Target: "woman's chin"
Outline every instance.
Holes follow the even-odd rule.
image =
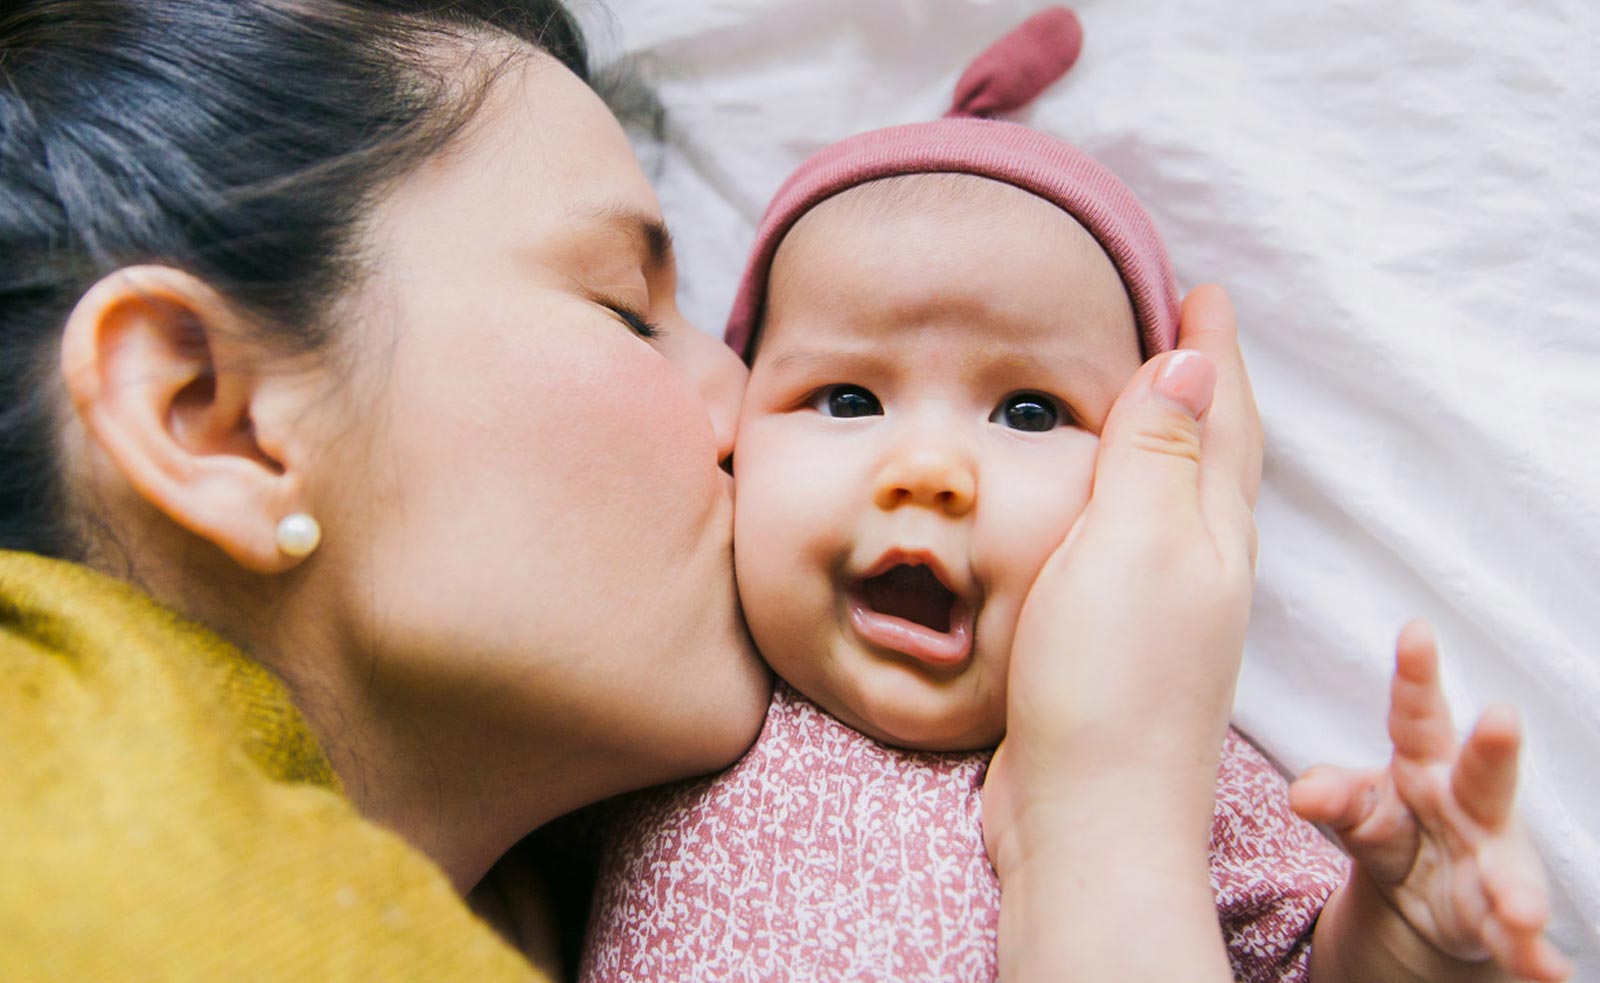
[[[691,743],[693,752],[690,775],[721,770],[739,759],[755,741],[764,723],[770,702],[774,676],[747,644],[744,652],[733,667],[725,674],[722,685],[705,689],[700,693],[702,709],[697,720],[692,721],[686,743]]]
[[[733,584],[733,572],[725,545],[718,558],[722,562],[717,579],[727,583],[726,593],[709,604],[703,591],[699,598],[684,598],[679,602],[689,606],[698,603],[699,614],[692,628],[685,632],[674,656],[681,661],[673,668],[679,711],[675,714],[672,751],[680,751],[688,769],[678,778],[720,770],[733,763],[753,744],[764,723],[771,698],[774,676],[751,640]]]

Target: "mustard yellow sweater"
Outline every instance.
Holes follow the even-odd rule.
[[[0,550],[0,979],[9,982],[118,980],[215,981],[530,981],[542,978],[465,908],[440,870],[395,835],[361,818],[344,796],[326,758],[278,681],[224,641],[167,611],[126,585],[70,564]]]

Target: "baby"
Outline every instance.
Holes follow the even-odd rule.
[[[756,643],[781,679],[758,744],[730,772],[634,803],[603,872],[582,973],[586,980],[994,980],[999,893],[981,838],[979,792],[989,752],[1004,735],[1008,659],[1020,609],[1036,574],[1089,500],[1100,430],[1115,398],[1144,359],[1173,347],[1177,293],[1159,236],[1132,194],[1101,166],[1055,139],[1014,124],[970,117],[1024,106],[1077,56],[1077,21],[1059,8],[1037,16],[982,56],[962,79],[951,119],[866,133],[819,152],[792,177],[767,211],[727,334],[752,367],[735,450],[737,576]],[[1469,914],[1439,919],[1466,884],[1467,906],[1494,905],[1479,881],[1464,881],[1458,853],[1417,875],[1375,871],[1374,857],[1412,856],[1448,834],[1381,793],[1388,826],[1351,834],[1357,869],[1290,808],[1287,784],[1245,740],[1230,733],[1223,755],[1212,834],[1212,881],[1235,974],[1249,981],[1307,979],[1314,930],[1319,966],[1354,965],[1339,948],[1375,945],[1380,923],[1402,928],[1405,939],[1473,961],[1488,953]],[[1314,778],[1300,797],[1308,814],[1351,828],[1367,815],[1346,816],[1360,781],[1329,772]],[[1429,725],[1449,729],[1425,639],[1409,656]],[[1343,915],[1315,931],[1329,895],[1353,877]],[[1514,829],[1507,835],[1536,887],[1539,867]],[[1468,796],[1451,806],[1471,812],[1483,803]],[[1483,979],[1466,961],[1459,978]]]

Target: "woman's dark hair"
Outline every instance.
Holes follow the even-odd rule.
[[[311,353],[328,345],[327,308],[361,272],[357,227],[378,191],[441,149],[468,122],[493,80],[497,41],[517,39],[548,53],[588,80],[582,33],[558,0],[8,0],[0,8],[0,546],[78,560],[88,553],[81,522],[72,519],[57,435],[61,400],[57,364],[61,331],[76,301],[99,279],[122,266],[156,262],[188,271],[221,292],[287,352]],[[487,55],[484,73],[459,71],[474,52]]]

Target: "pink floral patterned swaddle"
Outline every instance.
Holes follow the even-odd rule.
[[[981,789],[988,753],[919,754],[885,747],[841,724],[780,682],[760,738],[743,759],[723,775],[635,796],[620,813],[601,873],[581,973],[584,983],[683,981],[896,981],[993,983],[1000,889],[981,842]],[[1344,879],[1345,857],[1313,828],[1290,812],[1283,778],[1242,736],[1230,731],[1222,756],[1212,834],[1212,883],[1235,975],[1251,983],[1304,980],[1311,929],[1328,895]]]

